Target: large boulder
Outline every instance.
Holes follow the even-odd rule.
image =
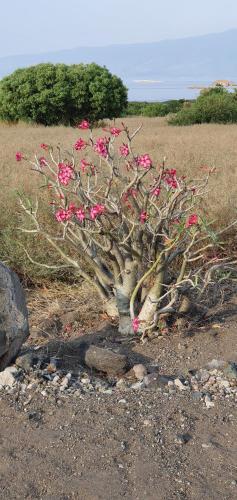
[[[5,369],[17,355],[23,343],[29,335],[28,315],[27,310],[24,291],[16,274],[7,268],[4,264],[0,262],[0,371]]]

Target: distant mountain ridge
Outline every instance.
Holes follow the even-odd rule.
[[[151,43],[145,43],[118,45],[113,45],[102,47],[84,47],[40,54],[8,56],[0,58],[0,78],[12,72],[18,68],[46,62],[72,64],[96,62],[101,65],[107,66],[109,70],[126,80],[135,79],[174,79],[213,80],[222,78],[229,79],[237,76],[237,57],[236,53],[237,41],[237,28],[226,32],[173,40],[167,40]]]

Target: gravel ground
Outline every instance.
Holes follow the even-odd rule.
[[[166,335],[155,339],[142,346],[138,343],[119,344],[114,329],[111,337],[104,335],[104,331],[98,335],[98,345],[116,349],[126,353],[131,364],[142,362],[148,371],[172,378],[169,385],[150,384],[144,386],[144,381],[138,382],[131,379],[131,372],[124,382],[99,376],[80,368],[76,378],[73,374],[65,388],[61,390],[63,378],[71,370],[62,371],[43,366],[17,372],[18,379],[11,388],[3,387],[0,392],[0,415],[2,423],[0,433],[0,497],[5,499],[82,500],[149,500],[196,499],[231,500],[237,498],[237,434],[236,381],[234,372],[228,373],[228,362],[237,363],[236,337],[237,331],[236,305],[233,301],[215,321],[204,327],[194,329],[191,334]],[[214,359],[224,362],[218,368],[205,366]],[[171,382],[176,378],[184,385],[185,389]]]

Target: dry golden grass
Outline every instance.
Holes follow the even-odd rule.
[[[155,162],[161,162],[165,155],[167,159],[167,166],[177,168],[178,173],[194,178],[200,177],[203,173],[201,166],[216,167],[216,172],[212,177],[210,183],[210,191],[205,202],[209,217],[217,219],[218,226],[222,226],[228,223],[231,219],[236,217],[237,211],[237,125],[197,125],[185,127],[175,127],[167,125],[166,120],[158,118],[145,118],[133,117],[124,120],[131,130],[136,128],[142,122],[144,127],[135,140],[135,148],[138,153],[150,153]],[[33,193],[39,180],[38,176],[30,172],[26,163],[15,163],[15,153],[18,149],[31,157],[35,152],[40,153],[39,146],[41,142],[49,143],[56,146],[59,142],[66,149],[70,148],[77,138],[81,135],[86,134],[75,129],[63,127],[47,127],[21,124],[11,126],[0,124],[0,171],[1,193],[0,207],[1,211],[0,220],[0,228],[3,230],[7,220],[15,220],[19,209],[15,195],[16,191],[22,189],[29,193]],[[120,126],[121,120],[117,119],[116,126]],[[98,130],[95,135],[106,133]]]
[[[154,160],[158,162],[162,161],[163,157],[167,156],[167,166],[177,168],[179,173],[193,177],[199,177],[202,173],[201,167],[206,164],[209,168],[215,166],[217,170],[211,179],[210,190],[207,201],[211,215],[215,215],[220,223],[224,223],[235,215],[237,207],[237,125],[212,125],[207,124],[184,127],[176,127],[168,126],[165,120],[158,118],[134,118],[125,119],[126,124],[133,129],[143,122],[143,129],[135,141],[136,148],[140,153],[149,152]],[[30,174],[26,163],[15,163],[15,152],[19,150],[31,156],[36,152],[40,152],[39,143],[44,142],[55,145],[59,143],[66,148],[70,148],[77,138],[84,133],[75,129],[63,127],[46,127],[21,124],[14,126],[0,125],[0,180],[2,188],[1,199],[1,209],[9,204],[9,197],[22,187],[28,192],[32,192],[38,181],[37,175]],[[119,127],[120,120],[116,121]]]

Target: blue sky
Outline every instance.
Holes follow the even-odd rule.
[[[169,38],[177,38],[222,31],[237,27],[237,0],[96,0],[1,0],[0,56],[4,56],[16,54],[37,53],[89,45],[93,46],[125,43],[157,41]]]

